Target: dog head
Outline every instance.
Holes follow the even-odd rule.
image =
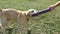
[[[26,15],[29,21],[30,18],[31,20],[32,15],[37,12],[36,11],[35,9],[28,9],[30,10],[26,11]]]
[[[27,11],[27,15],[32,16],[35,12],[36,14],[36,10],[34,9],[30,9]]]

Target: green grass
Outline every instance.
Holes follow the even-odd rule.
[[[33,17],[29,22],[29,26],[32,30],[31,34],[57,34],[57,32],[60,34],[60,7],[58,7],[51,12],[40,15],[36,17]],[[46,8],[50,5],[55,3],[60,0],[51,0],[53,1],[49,0],[0,0],[0,7],[3,8],[14,8],[20,10],[27,10],[32,8],[37,10],[41,10]],[[16,25],[12,24],[13,29],[14,27],[16,28],[14,29],[18,29],[15,27]],[[17,34],[18,34],[18,33],[17,32]]]

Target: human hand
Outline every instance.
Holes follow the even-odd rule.
[[[58,1],[58,2],[54,4],[49,6],[49,9],[50,7],[52,11],[54,9],[58,6],[60,6],[60,1]]]

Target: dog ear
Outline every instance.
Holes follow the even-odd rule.
[[[29,19],[31,19],[30,11],[26,11],[26,16],[29,22]]]

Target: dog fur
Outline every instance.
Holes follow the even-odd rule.
[[[29,19],[31,19],[31,14],[29,14],[33,12],[29,11],[22,11],[14,9],[0,9],[0,15],[1,19],[2,29],[3,34],[6,34],[6,30],[5,32],[6,28],[6,24],[11,22],[7,22],[9,21],[12,21],[17,22],[19,28],[18,29],[21,34],[22,34],[23,29],[22,26],[27,27],[25,28],[29,28],[27,26]]]

